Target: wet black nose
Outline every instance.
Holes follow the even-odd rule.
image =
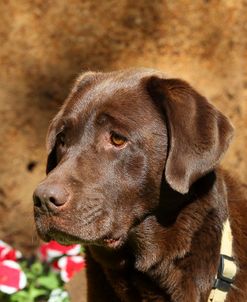
[[[41,183],[36,189],[33,195],[34,206],[37,207],[42,208],[42,207],[50,209],[54,209],[54,207],[59,207],[63,205],[68,201],[69,195],[68,193],[62,185],[56,184],[49,184]]]

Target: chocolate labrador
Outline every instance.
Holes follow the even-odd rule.
[[[147,69],[134,69],[107,73],[88,72],[79,77],[66,101],[50,125],[47,138],[48,155],[46,179],[39,184],[34,194],[34,213],[38,232],[45,241],[53,239],[63,244],[81,243],[86,246],[88,289],[88,301],[161,301],[184,302],[207,301],[214,284],[220,261],[220,252],[223,224],[228,219],[230,223],[233,240],[232,244],[234,260],[237,266],[237,273],[233,282],[227,290],[226,302],[247,302],[247,202],[242,187],[218,166],[233,137],[233,129],[228,119],[187,83],[179,79],[170,79],[160,72]]]

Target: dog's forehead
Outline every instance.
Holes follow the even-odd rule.
[[[150,70],[139,70],[134,72],[130,70],[131,71],[93,74],[90,74],[88,79],[83,78],[81,82],[77,82],[64,106],[63,111],[63,116],[77,116],[82,117],[91,113],[96,110],[100,111],[110,109],[111,111],[118,110],[123,111],[123,113],[133,112],[133,110],[138,110],[140,107],[140,102],[143,102],[143,99],[148,97],[141,84],[143,78],[154,73]]]

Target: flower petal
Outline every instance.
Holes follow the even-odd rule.
[[[80,253],[81,248],[80,244],[76,244],[68,246],[66,246],[62,245],[55,241],[49,241],[51,242],[42,244],[39,250],[40,255],[42,260],[48,261],[52,261],[55,258],[59,257],[63,255],[76,255]]]
[[[0,291],[5,292],[3,293],[11,294],[25,287],[27,282],[26,277],[24,273],[21,269],[19,265],[19,264],[14,261],[10,260],[5,260],[1,262],[0,263]]]
[[[22,254],[18,251],[12,248],[11,246],[4,242],[0,240],[0,261],[5,260],[17,260],[17,259],[22,257]]]
[[[60,273],[61,277],[61,278],[64,282],[68,282],[73,276],[76,272],[78,272],[84,268],[85,268],[86,265],[84,257],[80,256],[64,256],[58,260],[58,267],[60,267],[61,271]]]

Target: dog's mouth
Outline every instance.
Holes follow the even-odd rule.
[[[38,231],[40,238],[46,242],[50,242],[48,241],[54,240],[63,245],[82,244],[86,243],[82,241],[79,237],[61,231],[53,229],[46,233],[42,233],[39,231]]]
[[[38,214],[36,217],[36,225],[39,236],[45,241],[50,242],[48,241],[54,240],[58,242],[63,245],[81,244],[91,246],[100,246],[108,249],[117,250],[123,247],[127,242],[132,229],[139,225],[139,223],[152,214],[148,213],[141,218],[134,222],[130,228],[126,230],[118,228],[115,228],[110,231],[109,228],[102,227],[100,231],[96,232],[93,229],[89,228],[86,233],[75,233],[72,231],[76,228],[71,229],[71,227],[66,226],[64,222],[59,220],[54,216],[52,220],[48,219],[42,220]]]
[[[73,235],[64,231],[60,230],[56,228],[51,228],[46,232],[42,232],[38,230],[39,235],[44,241],[48,242],[52,240],[54,240],[63,245],[81,244],[84,245],[94,245],[101,246],[112,249],[117,249],[121,247],[124,243],[125,242],[124,237],[125,236],[118,236],[118,237],[110,235],[95,239],[90,240],[90,239],[85,240],[79,236]]]
[[[58,242],[63,245],[79,244],[88,245],[94,245],[103,246],[112,249],[117,249],[121,247],[123,245],[124,241],[122,237],[114,238],[104,237],[103,239],[93,240],[92,241],[88,240],[84,240],[75,236],[70,235],[63,232],[55,232],[46,237],[48,237],[48,241],[52,240],[56,240]]]
[[[107,246],[105,247],[116,249],[123,245],[124,239],[123,241],[123,237],[113,238],[105,237],[103,240],[103,245]]]

